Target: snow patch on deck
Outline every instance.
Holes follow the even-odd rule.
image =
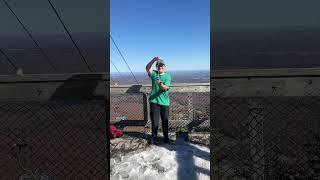
[[[170,144],[161,144],[157,146],[152,145],[146,148],[131,152],[124,155],[115,156],[111,158],[111,180],[116,180],[127,179],[137,180],[151,179],[156,180],[193,179],[198,179],[203,180],[210,179],[210,151],[209,146],[195,144],[181,140],[177,140]]]

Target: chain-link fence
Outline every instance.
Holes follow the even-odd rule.
[[[107,179],[109,174],[109,154],[110,145],[108,139],[109,137],[106,132],[107,126],[109,103],[106,95],[108,91],[106,86],[107,78],[104,74],[58,74],[42,75],[5,76],[0,76],[0,179],[18,179],[22,180],[33,179]]]
[[[210,111],[209,113],[210,107],[210,96],[209,92],[204,92],[198,93],[194,92],[186,93],[181,93],[177,92],[170,94],[171,101],[170,112],[170,121],[169,125],[171,130],[176,130],[180,128],[186,128],[190,131],[209,132],[210,124],[209,117]]]
[[[144,109],[143,94],[139,93],[129,93],[125,94],[117,94],[111,95],[110,111],[111,123],[115,123],[119,129],[129,131],[140,131],[144,130],[144,126],[146,122],[144,122]]]
[[[137,150],[143,150],[148,146],[148,142],[151,138],[151,130],[150,105],[148,98],[149,94],[141,93],[127,93],[125,90],[125,93],[115,94],[110,94],[110,107],[111,123],[114,123],[118,129],[123,130],[124,136],[120,138],[112,139],[110,149],[111,157],[115,158],[119,158],[121,154],[125,154]],[[171,102],[169,109],[169,138],[176,139],[178,135],[177,132],[188,131],[188,138],[191,142],[209,145],[210,141],[210,124],[209,117],[210,103],[209,92],[170,92],[169,94]],[[161,139],[162,133],[162,129],[161,120],[159,120],[159,134]]]
[[[212,115],[213,119],[212,123],[211,132],[213,156],[213,170],[214,178],[219,179],[320,179],[320,96],[310,97],[305,96],[301,97],[286,97],[282,96],[253,98],[247,97],[224,97],[214,96],[211,101]]]
[[[0,128],[0,140],[1,144],[0,153],[0,175],[1,179],[86,179],[106,179],[108,170],[107,143],[105,135],[105,123],[106,117],[105,102],[100,100],[65,101],[51,100],[44,103],[36,102],[0,102],[0,115],[1,119]]]
[[[184,92],[170,92],[170,98],[171,102],[169,116],[169,129],[171,132],[175,132],[181,128],[191,131],[204,132],[209,132],[210,124],[209,118],[210,110],[210,96],[209,92],[201,92],[197,93],[193,92],[188,93]],[[138,93],[130,93],[126,94],[111,94],[110,105],[111,122],[118,124],[121,129],[125,129],[129,131],[142,130],[146,132],[150,132],[151,124],[149,103],[147,101],[148,94]],[[159,121],[159,129],[161,132],[161,121]],[[129,126],[135,126],[133,128]]]

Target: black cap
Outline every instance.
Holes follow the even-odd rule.
[[[158,64],[162,64],[165,65],[165,64],[164,60],[160,59],[158,61],[157,59],[157,64],[156,64],[158,67]]]

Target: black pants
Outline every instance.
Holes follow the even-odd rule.
[[[152,136],[153,138],[157,138],[158,125],[159,119],[159,115],[161,116],[163,133],[165,139],[168,139],[168,124],[169,110],[169,106],[160,105],[155,103],[150,102],[150,113],[152,125]]]

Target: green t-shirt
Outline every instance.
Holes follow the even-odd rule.
[[[149,101],[154,103],[162,105],[169,106],[170,104],[169,91],[168,93],[169,88],[165,91],[162,90],[157,83],[157,81],[158,71],[154,70],[153,70],[150,76],[150,77],[152,81],[152,89],[151,93],[149,97]],[[163,83],[165,85],[168,87],[170,86],[171,82],[171,78],[170,74],[166,73],[162,73],[164,74],[159,75],[160,79]]]

